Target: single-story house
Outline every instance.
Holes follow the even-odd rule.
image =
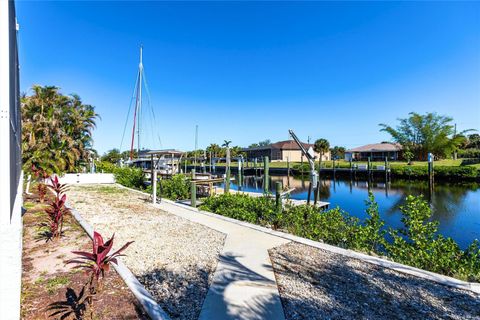
[[[252,159],[256,158],[260,159],[264,157],[268,156],[271,161],[281,161],[286,162],[287,160],[291,162],[302,162],[302,153],[300,148],[294,140],[286,140],[284,141],[280,141],[266,146],[262,146],[242,149],[246,154],[247,159]],[[331,160],[330,150],[326,153],[322,155],[322,160]],[[301,142],[302,144],[307,151],[311,146],[313,148],[314,145]],[[319,154],[315,152],[315,156],[318,160]],[[305,157],[303,157],[303,161],[307,161]]]
[[[397,143],[381,142],[383,143],[370,144],[358,147],[345,151],[345,160],[350,161],[350,160],[365,161],[369,158],[373,161],[380,161],[386,158],[391,161],[401,159],[402,155],[401,156],[402,146]]]

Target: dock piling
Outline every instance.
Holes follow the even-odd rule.
[[[191,205],[192,207],[196,207],[196,186],[195,181],[191,181]]]
[[[270,157],[266,156],[264,158],[264,170],[263,174],[264,180],[264,193],[268,193],[269,191],[269,158]]]

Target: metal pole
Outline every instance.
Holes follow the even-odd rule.
[[[266,156],[264,158],[264,193],[268,193],[269,191],[269,158],[270,157]]]
[[[242,163],[241,159],[238,159],[238,175],[237,173],[238,179],[237,178],[238,182],[237,180],[239,190],[241,190],[243,179],[242,174]]]
[[[228,145],[227,144],[226,157],[226,165],[225,184],[224,192],[229,194],[230,184],[230,174],[231,176],[230,169],[230,149]]]
[[[153,171],[152,184],[152,199],[153,204],[156,204],[157,200],[157,171],[155,170]]]
[[[153,174],[155,170],[154,168],[154,164],[153,153],[151,156],[151,176],[150,176],[152,184],[153,186]]]
[[[141,122],[140,120],[141,116],[142,98],[142,88],[143,68],[143,46],[141,46],[140,49],[140,53],[139,74],[139,86],[138,90],[139,96],[138,102],[139,100],[138,107],[138,116],[137,118],[138,120],[137,125],[138,123],[137,140],[137,157],[139,157],[140,147],[141,149],[140,138],[140,126]]]

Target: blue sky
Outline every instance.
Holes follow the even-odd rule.
[[[480,128],[480,2],[472,2],[153,2],[106,1],[102,2],[73,2],[18,1],[17,8],[20,33],[21,88],[27,93],[32,84],[60,86],[63,93],[78,93],[86,103],[94,105],[101,118],[94,134],[95,148],[101,152],[119,146],[137,72],[139,44],[144,45],[144,64],[156,120],[156,130],[144,130],[144,147],[194,149],[195,124],[199,125],[199,148],[228,139],[241,146],[269,138],[273,141],[288,139],[288,129],[294,129],[301,139],[327,138],[331,144],[351,147],[390,139],[379,131],[378,123],[394,124],[399,117],[405,117],[412,111],[423,113],[432,111],[454,117],[459,129]],[[127,137],[121,149],[128,149]],[[153,122],[145,120],[145,128]]]

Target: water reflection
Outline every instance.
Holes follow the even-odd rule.
[[[443,235],[452,237],[464,248],[476,238],[480,239],[480,189],[477,183],[463,184],[456,184],[445,182],[437,182],[431,192],[427,181],[395,180],[387,183],[380,179],[368,181],[363,180],[337,179],[322,178],[320,182],[321,187],[320,200],[330,202],[330,207],[338,206],[353,215],[362,219],[366,217],[365,204],[369,191],[373,192],[378,203],[381,215],[385,221],[387,227],[401,227],[401,215],[399,208],[407,195],[422,195],[430,202],[433,213],[433,218],[440,222],[439,230]],[[290,196],[294,199],[307,199],[309,181],[307,176],[301,177],[271,176],[269,186],[272,193],[277,180],[285,185],[295,189]],[[250,191],[263,192],[263,177],[246,176],[243,180],[243,190]],[[239,189],[235,181],[231,187],[235,189]]]

